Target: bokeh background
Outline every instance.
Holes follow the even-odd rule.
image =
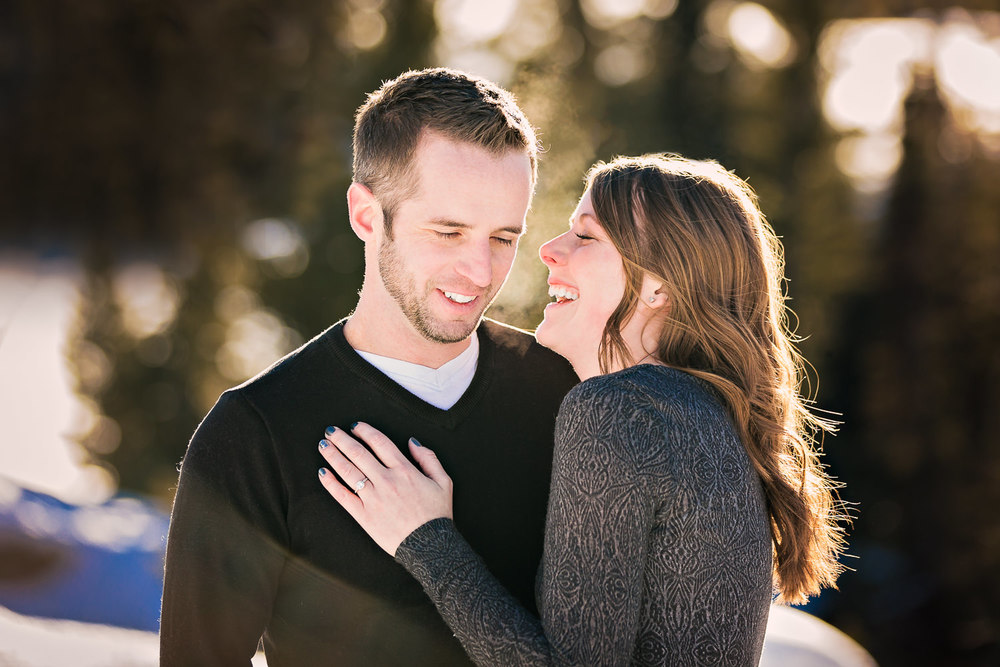
[[[1000,116],[1000,7],[996,1],[780,0],[247,0],[62,2],[11,0],[0,7],[0,330],[0,602],[25,613],[59,614],[34,606],[48,567],[67,559],[45,541],[121,554],[162,549],[162,513],[168,510],[187,439],[220,392],[258,372],[350,311],[361,283],[361,246],[346,222],[345,190],[350,182],[352,112],[380,82],[410,68],[450,64],[495,79],[515,92],[546,146],[536,198],[514,272],[491,316],[532,329],[547,299],[537,245],[563,228],[590,163],[619,154],[664,151],[717,160],[749,181],[785,245],[789,292],[819,408],[841,415],[842,431],[826,441],[826,460],[856,515],[841,584],[806,607],[862,643],[882,665],[1000,665]],[[143,625],[84,609],[63,614],[131,627]],[[126,560],[112,564],[96,581],[125,581]],[[141,564],[154,590],[160,562]]]

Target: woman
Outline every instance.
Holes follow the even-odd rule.
[[[369,480],[349,491],[324,470],[321,483],[381,546],[416,577],[477,664],[757,664],[773,590],[786,602],[800,602],[836,581],[843,542],[831,481],[818,463],[812,435],[832,426],[810,413],[798,391],[802,363],[786,326],[780,245],[761,214],[749,186],[716,164],[666,155],[648,155],[595,165],[567,232],[543,245],[539,254],[549,269],[550,302],[535,337],[570,361],[582,382],[567,395],[558,414],[544,556],[536,588],[541,618],[532,617],[495,581],[451,523],[451,481],[432,453],[411,438],[409,451],[427,475],[421,474],[386,437],[367,424],[329,431],[320,451],[343,480]],[[369,444],[377,460],[355,438]]]

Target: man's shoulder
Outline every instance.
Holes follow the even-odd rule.
[[[329,384],[330,375],[340,373],[341,364],[336,340],[341,323],[337,323],[277,360],[254,376],[228,391],[250,397],[272,396],[278,394],[293,394],[305,391],[312,391],[315,383]]]
[[[566,359],[538,343],[531,333],[493,320],[484,319],[479,328],[481,346],[485,353],[480,358],[486,360],[496,387],[508,391],[520,393],[527,389],[524,395],[539,397],[543,394],[561,399],[569,389],[580,380]]]
[[[569,367],[568,362],[561,356],[539,344],[532,333],[524,330],[492,319],[484,318],[479,330],[481,335],[485,336],[492,343],[499,354],[509,355],[520,358],[530,358],[533,362],[544,363],[549,363],[557,367]]]

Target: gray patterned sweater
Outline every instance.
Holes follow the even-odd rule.
[[[762,648],[772,590],[771,544],[762,486],[724,408],[708,385],[683,372],[661,366],[641,365],[581,382],[565,397],[558,416],[543,560],[535,588],[541,619],[530,614],[500,586],[448,519],[436,519],[415,530],[398,548],[395,558],[416,577],[477,665],[757,665]]]

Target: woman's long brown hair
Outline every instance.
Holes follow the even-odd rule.
[[[785,306],[782,247],[757,205],[756,195],[746,183],[713,161],[693,161],[674,155],[660,154],[620,158],[594,166],[586,176],[597,218],[623,258],[627,285],[624,297],[605,327],[600,353],[602,371],[635,363],[620,333],[637,306],[644,273],[661,280],[669,302],[654,355],[662,362],[711,383],[723,398],[764,487],[770,516],[776,585],[781,602],[801,603],[825,586],[833,587],[842,568],[838,559],[845,546],[842,526],[848,519],[836,494],[836,485],[819,462],[820,435],[835,429],[833,423],[814,414],[802,392],[806,365],[788,325],[789,309]]]

